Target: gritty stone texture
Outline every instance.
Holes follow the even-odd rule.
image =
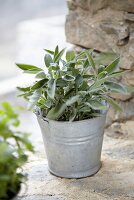
[[[18,200],[44,200],[42,199],[49,200],[84,200],[134,200],[134,192],[133,188],[134,182],[134,140],[131,140],[132,135],[128,136],[118,137],[118,139],[114,137],[108,136],[110,130],[106,130],[106,133],[104,141],[102,157],[102,167],[98,173],[93,176],[81,179],[66,179],[57,177],[52,175],[48,172],[46,156],[44,151],[39,151],[36,155],[31,157],[29,163],[25,166],[25,170],[29,176],[27,184],[29,189],[25,192],[24,187],[19,195]],[[40,143],[41,147],[44,144]]]
[[[92,48],[100,52],[114,52],[121,56],[119,67],[124,70],[130,70],[127,72],[118,81],[129,86],[134,86],[134,4],[133,0],[119,0],[115,1],[109,0],[69,0],[69,13],[66,18],[66,24],[65,29],[67,41],[76,45],[80,46],[84,48]],[[119,114],[112,109],[109,111],[109,115],[107,121],[107,125],[110,125],[112,122],[126,120],[134,118],[134,111],[132,107],[134,107],[134,102],[132,101],[133,97],[132,93],[129,95],[112,94],[111,96],[115,99],[121,102],[122,107],[124,113]]]
[[[114,122],[124,122],[128,120],[134,120],[134,100],[132,97],[129,101],[119,102],[118,102],[122,108],[122,112],[116,112],[115,109],[114,110],[111,106],[110,109],[108,111],[107,120],[106,124],[109,125],[110,125]],[[134,126],[134,121],[133,124]]]
[[[112,93],[109,95],[115,99],[118,99],[124,101],[131,99],[132,95],[130,94],[126,95],[118,93]]]

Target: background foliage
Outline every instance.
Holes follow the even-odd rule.
[[[19,108],[15,107],[13,108],[9,103],[5,102],[4,101],[1,105],[0,112],[0,199],[10,199],[15,195],[16,195],[20,187],[20,184],[25,180],[26,176],[23,172],[22,169],[22,165],[26,162],[28,157],[26,151],[30,151],[33,152],[33,147],[28,139],[28,135],[27,133],[23,133],[17,130],[18,125],[19,126],[20,122],[18,118],[18,114],[14,111]]]

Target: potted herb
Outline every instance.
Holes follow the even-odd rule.
[[[92,55],[94,52],[86,50],[78,54],[72,51],[66,52],[65,60],[62,58],[65,50],[63,48],[60,52],[58,46],[52,51],[46,49],[47,54],[45,54],[44,60],[47,72],[44,71],[45,67],[41,68],[35,66],[23,64],[18,64],[16,65],[26,73],[31,73],[35,74],[35,83],[31,86],[23,88],[17,88],[22,91],[21,95],[29,101],[28,105],[29,109],[34,109],[37,115],[38,121],[41,128],[45,145],[48,161],[49,171],[57,176],[71,178],[77,178],[89,176],[97,172],[101,165],[100,159],[106,115],[108,108],[108,104],[112,104],[116,110],[122,110],[109,95],[112,92],[127,93],[126,88],[122,85],[116,82],[115,78],[122,75],[124,71],[116,71],[119,62],[119,58],[115,59],[112,63],[107,66],[99,65],[101,66],[96,65]]]
[[[31,144],[28,139],[28,135],[17,130],[15,128],[19,126],[20,122],[18,118],[18,114],[15,112],[15,108],[12,107],[9,103],[5,102],[4,101],[1,105],[0,112],[0,199],[3,200],[8,200],[12,199],[16,196],[20,189],[21,185],[25,180],[26,179],[26,175],[22,172],[22,166],[26,163],[28,156],[26,152],[27,151],[33,151],[33,148]]]

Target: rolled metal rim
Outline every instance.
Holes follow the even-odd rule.
[[[62,123],[67,124],[69,124],[80,123],[78,124],[89,121],[93,121],[102,117],[103,115],[104,117],[107,113],[109,108],[109,105],[107,105],[107,110],[103,110],[101,114],[100,112],[100,116],[92,117],[87,119],[75,121],[63,121],[53,120],[46,117],[43,117],[39,107],[36,106],[35,111],[34,112],[37,117],[43,120],[48,122],[51,121],[55,123],[61,124],[59,123],[64,124]]]

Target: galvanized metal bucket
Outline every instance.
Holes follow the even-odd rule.
[[[104,129],[106,116],[105,112],[102,116],[89,119],[80,121],[70,122],[55,121],[44,118],[44,120],[41,116],[37,115],[37,117],[42,133],[45,146],[46,154],[47,154],[49,171],[53,174],[60,177],[73,178],[80,178],[90,176],[96,173],[100,169],[101,165],[101,160],[100,162],[103,137]]]

